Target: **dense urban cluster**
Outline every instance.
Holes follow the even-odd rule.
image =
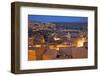
[[[28,60],[41,60],[58,59],[63,59],[67,58],[65,59],[72,58],[87,58],[87,53],[88,45],[87,47],[88,42],[87,31],[87,23],[69,23],[57,22],[47,23],[34,21],[33,23],[33,21],[29,21],[28,26],[28,51],[29,49],[28,57],[29,55]]]

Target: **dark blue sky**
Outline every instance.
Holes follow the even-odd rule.
[[[28,15],[28,20],[30,21],[34,21],[47,22],[87,22],[88,20],[88,18],[86,17],[81,17],[67,16],[57,16],[43,15]]]

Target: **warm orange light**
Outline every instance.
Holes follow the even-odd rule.
[[[57,45],[58,48],[62,48],[63,46],[63,48],[68,46],[66,45],[62,45],[64,44],[60,45]]]
[[[84,45],[85,40],[86,42],[85,38],[82,38],[78,40],[77,43],[77,47],[83,47]]]
[[[59,50],[59,48],[57,46],[51,45],[48,47],[51,49]]]
[[[41,45],[33,45],[36,47],[41,47]]]

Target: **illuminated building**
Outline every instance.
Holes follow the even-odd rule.
[[[80,30],[67,29],[63,29],[59,30],[57,29],[55,24],[51,23],[42,23],[34,22],[32,25],[31,23],[29,27],[33,28],[32,29],[32,36],[28,38],[28,41],[29,53],[30,57],[33,57],[33,56],[30,55],[30,52],[34,54],[31,54],[34,55],[35,58],[33,58],[33,60],[36,59],[36,60],[49,59],[65,58],[83,58],[87,57],[87,51],[88,45],[87,47],[88,41],[88,39],[86,31],[84,32]],[[31,52],[34,51],[36,52]]]

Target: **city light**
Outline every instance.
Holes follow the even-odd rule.
[[[83,47],[84,46],[84,42],[86,42],[85,38],[82,38],[78,40],[77,43],[77,47]]]

